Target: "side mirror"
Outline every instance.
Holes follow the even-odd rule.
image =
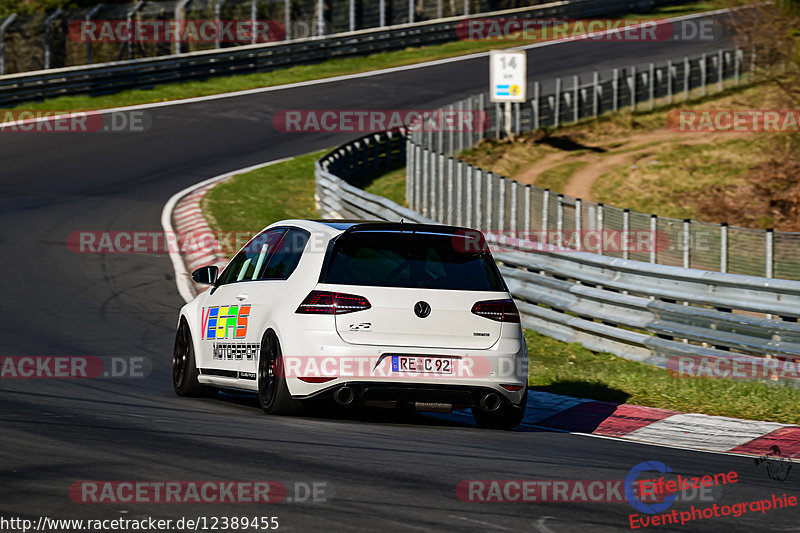
[[[200,268],[196,270],[192,273],[192,278],[196,283],[206,285],[212,285],[216,283],[219,271],[219,268],[216,266],[206,266]]]

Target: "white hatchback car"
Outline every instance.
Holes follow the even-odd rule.
[[[481,427],[512,428],[522,421],[527,399],[527,350],[517,310],[480,232],[456,227],[384,222],[285,220],[267,227],[240,250],[220,274],[215,266],[202,267],[191,274],[196,282],[213,285],[181,309],[174,349],[173,378],[175,391],[182,396],[207,395],[223,388],[257,392],[261,407],[269,414],[297,413],[317,401],[349,405],[409,406],[422,411],[445,411],[470,407],[476,422]]]

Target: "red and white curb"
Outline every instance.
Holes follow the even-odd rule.
[[[677,448],[749,455],[765,455],[776,445],[784,457],[800,460],[800,427],[778,423],[748,420],[692,413],[684,413],[664,409],[583,399],[530,390],[524,426],[539,427],[622,439]]]
[[[210,178],[187,188],[173,195],[164,206],[161,217],[162,227],[166,235],[177,235],[180,242],[192,242],[200,244],[197,249],[185,252],[170,249],[169,254],[175,274],[176,283],[179,293],[186,303],[190,301],[199,293],[207,288],[194,283],[190,273],[201,266],[216,265],[222,269],[229,260],[220,252],[221,248],[202,213],[201,202],[206,193],[216,185],[237,175],[242,174],[292,159],[284,158],[232,171]]]

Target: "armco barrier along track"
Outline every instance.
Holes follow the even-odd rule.
[[[626,358],[661,366],[674,366],[675,357],[687,357],[729,366],[733,362],[775,368],[777,372],[758,373],[752,377],[776,380],[795,377],[780,370],[800,355],[800,282],[739,275],[647,263],[552,247],[537,247],[535,252],[528,251],[535,243],[515,240],[496,234],[489,236],[501,250],[494,255],[523,316],[524,326],[561,340],[580,343],[591,349],[608,351]],[[444,222],[449,209],[443,209],[435,220],[360,189],[357,185],[399,164],[403,154],[401,132],[368,135],[331,152],[316,163],[316,202],[320,214],[327,217]]]

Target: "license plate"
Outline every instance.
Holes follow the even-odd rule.
[[[407,372],[449,375],[453,373],[453,363],[451,358],[419,356],[392,355],[392,372]]]

